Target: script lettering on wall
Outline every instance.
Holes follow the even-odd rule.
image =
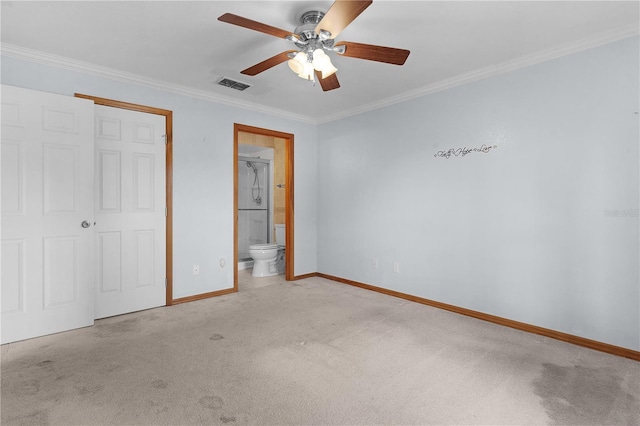
[[[452,156],[459,157],[464,157],[468,154],[473,152],[482,153],[487,153],[497,148],[497,145],[487,145],[483,144],[482,146],[474,148],[460,147],[462,148],[452,148],[448,150],[444,151],[439,151],[433,156],[436,157],[444,158],[448,159]]]

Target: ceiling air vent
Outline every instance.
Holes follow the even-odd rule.
[[[224,77],[217,81],[217,84],[220,85],[231,88],[236,90],[243,91],[248,88],[252,86],[251,85],[233,80]]]

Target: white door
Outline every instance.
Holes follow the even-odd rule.
[[[165,116],[96,105],[95,109],[96,225],[96,292],[95,319],[166,305],[166,254],[165,126]]]
[[[2,110],[1,167],[1,343],[6,343],[91,325],[94,318],[93,271],[94,230],[93,226],[94,158],[93,144],[94,132],[94,106],[93,101],[1,85]]]

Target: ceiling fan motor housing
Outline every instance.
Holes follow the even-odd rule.
[[[318,24],[326,14],[323,11],[312,10],[301,13],[298,17],[298,21],[302,24],[295,28],[294,32],[300,40],[300,42],[295,42],[296,46],[300,49],[308,52],[312,52],[319,48],[329,49],[333,47],[334,40],[328,38],[320,37],[315,31]]]

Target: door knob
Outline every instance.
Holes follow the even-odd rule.
[[[82,222],[81,225],[83,228],[87,228],[91,226],[90,222],[89,222],[85,220],[85,221]]]

